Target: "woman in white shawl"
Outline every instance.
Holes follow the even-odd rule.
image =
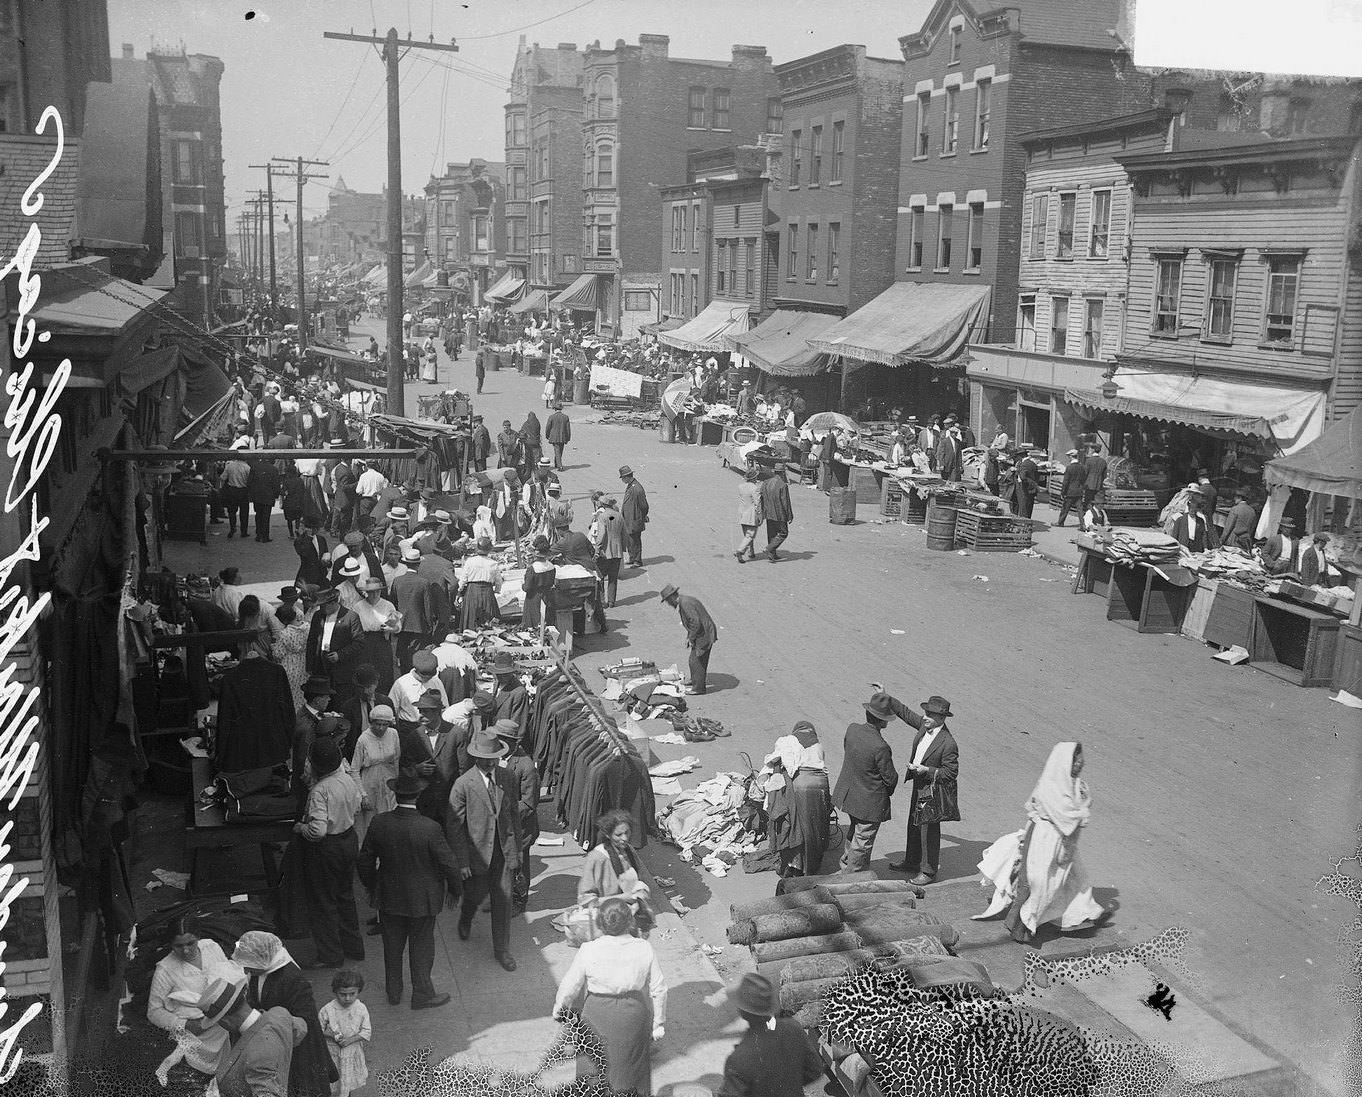
[[[1095,901],[1078,852],[1078,836],[1090,817],[1091,796],[1080,776],[1084,761],[1080,743],[1064,742],[1053,747],[1042,774],[1027,803],[1028,824],[1025,829],[999,839],[985,851],[979,866],[984,885],[995,887],[991,906],[975,920],[988,919],[1006,911],[1004,922],[1015,940],[1028,944],[1041,924],[1056,922],[1063,933],[1092,927],[1106,920],[1112,911]]]

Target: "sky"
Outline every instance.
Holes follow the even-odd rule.
[[[152,46],[213,55],[223,60],[222,102],[229,222],[246,194],[264,186],[264,171],[249,168],[277,156],[325,160],[330,166],[309,169],[330,177],[308,185],[303,204],[309,217],[325,211],[327,188],[340,176],[355,191],[380,192],[386,181],[386,107],[384,67],[375,46],[323,39],[323,31],[382,35],[393,25],[403,37],[459,43],[459,53],[412,50],[401,64],[403,191],[414,195],[448,162],[503,159],[503,106],[520,34],[531,44],[636,42],[642,33],[668,34],[671,56],[726,59],[733,44],[765,45],[776,65],[844,43],[864,44],[872,56],[899,57],[897,38],[920,29],[933,0],[310,0],[109,0],[110,42],[115,56],[129,42],[141,58]],[[1282,21],[1282,0],[1137,0],[1135,57],[1138,64],[1362,76],[1362,0],[1291,0],[1292,22]],[[985,0],[975,10],[995,7]]]

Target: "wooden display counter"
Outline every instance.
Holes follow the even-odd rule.
[[[1071,590],[1072,594],[1097,594],[1105,600],[1112,582],[1114,563],[1101,552],[1079,543],[1079,564]]]
[[[1141,633],[1177,633],[1181,631],[1182,623],[1195,584],[1175,583],[1153,568],[1142,566],[1132,567],[1116,566],[1112,569],[1107,601],[1107,619],[1134,626]]]
[[[1254,604],[1250,650],[1250,662],[1259,669],[1302,687],[1329,686],[1335,676],[1335,660],[1342,621],[1332,614],[1271,597],[1259,596],[1253,598]]]
[[[1333,688],[1347,692],[1362,698],[1362,627],[1344,623],[1339,629],[1333,681]]]

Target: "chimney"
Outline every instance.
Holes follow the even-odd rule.
[[[765,46],[740,45],[734,44],[731,51],[732,65],[737,68],[748,69],[760,69],[769,67],[770,61]]]
[[[1164,97],[1164,107],[1175,115],[1175,123],[1180,126],[1185,124],[1187,111],[1194,92],[1189,89],[1181,87],[1170,87],[1165,90]]]
[[[1260,106],[1259,129],[1274,137],[1288,136],[1290,130],[1289,113],[1291,90],[1289,83],[1277,82],[1265,84],[1261,93]]]
[[[670,38],[666,35],[648,34],[640,34],[639,43],[644,58],[661,59],[666,59],[668,55]]]
[[[123,43],[121,48],[122,50],[122,57],[125,59],[135,59],[135,54],[134,45],[129,43]]]

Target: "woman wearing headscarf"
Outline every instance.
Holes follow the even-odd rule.
[[[770,848],[778,854],[780,876],[817,875],[828,845],[832,809],[827,769],[822,746],[814,726],[806,721],[799,721],[789,734],[777,739],[772,752],[766,756],[765,766]]]
[[[665,1035],[666,984],[652,944],[631,934],[635,921],[627,903],[618,897],[602,902],[596,918],[603,936],[582,944],[559,988],[554,1005],[554,1017],[561,1017],[566,1010],[579,1010],[582,1021],[603,1041],[610,1091],[652,1097],[651,1046]],[[579,1058],[578,1077],[590,1071]]]
[[[238,940],[231,959],[246,971],[248,998],[252,1007],[263,1012],[277,1006],[287,1009],[289,1013],[305,1022],[308,1034],[294,1051],[289,1076],[289,1097],[330,1097],[332,1082],[340,1078],[328,1051],[312,989],[296,962],[276,935],[261,931],[249,931]]]
[[[1112,912],[1095,900],[1078,853],[1078,838],[1090,818],[1091,796],[1080,776],[1084,762],[1081,743],[1065,742],[1053,746],[1041,776],[1026,805],[1028,823],[1025,829],[999,839],[985,851],[979,866],[984,886],[994,885],[993,901],[983,914],[974,916],[976,920],[988,919],[1006,911],[1004,921],[1015,941],[1029,943],[1040,925],[1054,921],[1063,933],[1090,928],[1106,920]]]
[[[472,535],[474,542],[484,537],[491,541],[495,542],[497,533],[491,507],[484,504],[477,507],[475,521],[473,525]]]
[[[460,630],[478,629],[488,621],[499,619],[500,611],[496,596],[502,585],[501,567],[491,558],[492,542],[486,537],[477,540],[476,554],[467,559],[460,573],[459,592],[462,598],[459,622]]]
[[[201,937],[193,918],[181,917],[172,922],[169,951],[155,966],[148,999],[147,1018],[153,1025],[168,1032],[174,1037],[186,1063],[201,1074],[213,1075],[228,1041],[228,1032],[220,1026],[204,1024],[204,1016],[196,1004],[214,978],[239,978],[239,968],[228,960],[221,947],[212,939]]]
[[[525,472],[527,476],[533,473],[542,454],[542,431],[541,424],[534,411],[529,411],[520,429],[520,434],[523,440],[524,448],[524,462]]]

